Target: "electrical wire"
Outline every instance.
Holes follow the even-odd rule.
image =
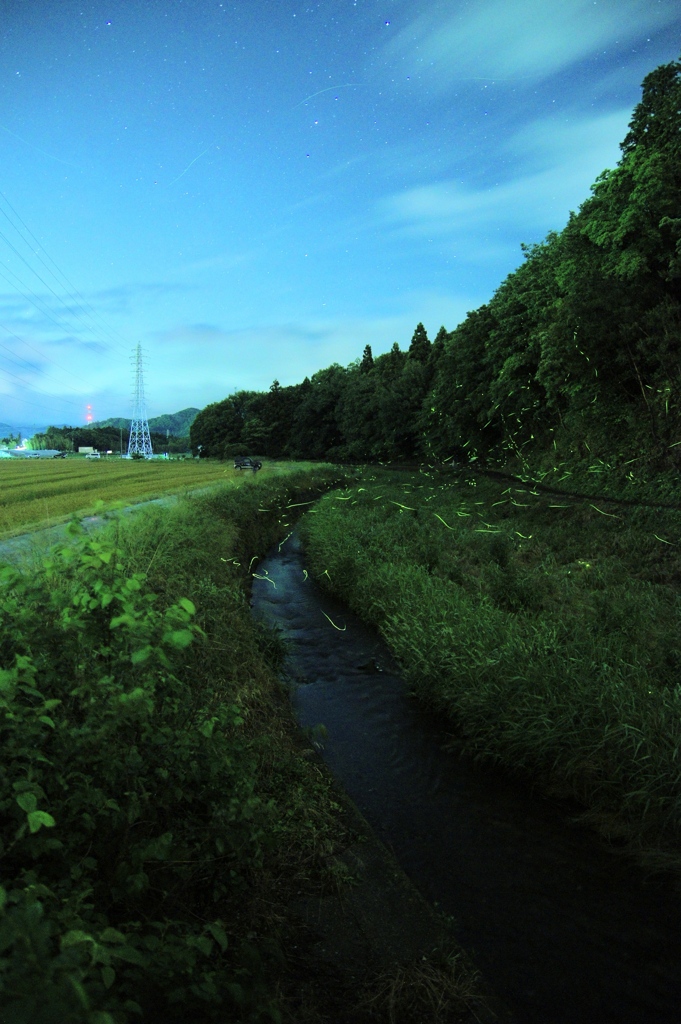
[[[66,294],[75,309],[69,307],[63,298],[25,257],[5,233],[0,230],[0,238],[10,250],[38,280],[66,311],[66,318],[60,310],[50,309],[45,302],[16,272],[8,267],[0,268],[0,276],[9,286],[60,330],[76,336],[84,330],[108,346],[113,344],[117,348],[123,350],[125,341],[120,334],[108,326],[99,313],[91,307],[48,253],[11,204],[4,193],[0,191],[0,196],[15,217],[52,265],[52,270],[39,251],[35,251],[26,236],[0,204],[0,212],[30,252],[61,289],[67,283]],[[93,389],[93,382],[80,377],[48,357],[41,351],[0,323],[3,331],[72,379]],[[3,368],[2,372],[15,379],[13,385],[70,405],[79,404],[61,396],[53,395],[32,386],[10,370]],[[5,345],[0,345],[5,351],[12,353],[12,364],[32,368],[28,360],[17,360],[16,353]],[[78,394],[80,390],[42,371],[41,375]],[[23,404],[37,405],[17,396]],[[117,335],[124,344],[120,344],[115,340]],[[103,326],[96,324],[95,317],[100,321]],[[72,317],[76,322],[75,330]],[[130,352],[126,344],[125,351]]]

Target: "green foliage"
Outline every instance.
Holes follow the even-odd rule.
[[[248,393],[245,412],[241,392],[197,416],[192,443],[219,457],[238,453],[234,445],[250,447],[250,454],[363,461],[410,459],[483,461],[528,473],[542,471],[553,461],[583,475],[600,459],[622,491],[645,485],[662,474],[674,475],[681,466],[681,449],[676,448],[681,417],[681,202],[681,64],[672,62],[657,69],[644,79],[642,100],[634,112],[618,166],[599,175],[590,195],[560,233],[553,232],[539,245],[524,246],[525,262],[502,283],[488,303],[471,313],[451,334],[442,327],[433,345],[419,322],[406,353],[395,343],[390,351],[375,358],[367,345],[362,358],[344,369],[334,364],[298,385],[265,394]]]
[[[83,427],[48,427],[45,432],[37,433],[26,443],[31,450],[54,449],[67,452],[77,452],[79,447],[92,447],[101,452],[111,451],[117,453],[121,450],[126,451],[128,446],[130,420],[121,421],[121,428],[114,425],[107,425]],[[166,430],[160,431],[151,427],[150,434],[153,451],[183,452],[189,449],[189,436],[166,435]],[[167,417],[159,417],[158,420],[167,420]],[[111,424],[115,421],[105,421]]]
[[[259,921],[256,896],[270,874],[302,872],[297,857],[311,862],[332,828],[310,765],[297,759],[267,708],[275,682],[260,650],[277,648],[253,626],[241,586],[252,557],[281,536],[297,506],[333,477],[305,471],[241,488],[232,488],[138,515],[133,531],[121,522],[90,538],[74,523],[69,544],[53,553],[35,572],[0,567],[0,851],[0,1004],[10,1024],[162,1022],[276,1021],[277,926]]]
[[[566,503],[523,486],[509,486],[460,475],[455,482],[419,475],[398,479],[378,470],[355,487],[327,495],[302,523],[309,565],[318,580],[381,630],[417,694],[452,718],[465,746],[475,755],[533,775],[550,788],[576,797],[635,844],[681,867],[681,777],[678,760],[681,743],[681,688],[678,683],[681,647],[669,639],[681,634],[681,602],[675,584],[681,571],[677,547],[664,539],[678,536],[680,513],[626,509],[605,512],[587,501]]]
[[[200,410],[193,408],[187,408],[176,413],[170,414],[165,414],[149,419],[148,422],[151,432],[165,435],[167,430],[173,436],[184,438],[188,437],[191,425]],[[93,428],[101,428],[110,427],[127,430],[130,425],[130,418],[115,417],[92,423]]]
[[[419,323],[416,328],[411,340],[407,355],[409,359],[413,359],[426,364],[430,356],[431,344],[426,331],[422,323]]]

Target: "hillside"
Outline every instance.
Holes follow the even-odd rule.
[[[188,408],[176,413],[162,415],[148,420],[150,431],[163,433],[167,431],[174,436],[188,436],[191,425],[200,411],[196,408]],[[116,417],[91,423],[91,427],[110,427],[127,429],[130,425],[130,418]]]
[[[410,461],[477,463],[558,484],[562,479],[591,490],[621,489],[630,496],[677,496],[681,461],[681,139],[681,62],[660,66],[644,79],[641,103],[635,108],[616,168],[600,173],[588,196],[561,232],[551,232],[542,243],[522,247],[525,261],[502,282],[486,304],[473,311],[450,333],[443,326],[433,342],[418,323],[407,352],[394,343],[392,350],[374,358],[370,346],[347,368],[334,363],[296,385],[281,387],[276,380],[267,392],[239,391],[203,409],[191,427],[191,445],[205,457],[226,458],[243,450],[269,457],[371,462]]]

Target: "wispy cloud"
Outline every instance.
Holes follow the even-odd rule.
[[[489,257],[490,238],[514,238],[516,242],[537,240],[549,230],[562,228],[571,209],[576,209],[588,197],[590,186],[601,171],[615,164],[619,156],[618,143],[626,128],[629,112],[620,112],[596,118],[557,123],[552,120],[539,120],[525,125],[507,141],[505,150],[513,175],[488,186],[478,187],[453,179],[439,180],[384,197],[377,205],[377,217],[382,226],[404,235],[448,237],[456,254],[470,261],[483,253]]]
[[[150,347],[166,356],[161,361],[151,351],[149,359],[149,397],[152,402],[154,391],[165,396],[173,392],[178,407],[217,401],[238,389],[266,390],[275,378],[283,385],[298,383],[324,367],[336,362],[344,366],[361,356],[365,344],[371,345],[375,355],[387,351],[395,341],[406,349],[417,322],[421,319],[434,336],[444,318],[451,329],[477,302],[478,298],[458,298],[421,292],[404,296],[401,305],[394,316],[314,320],[268,325],[255,325],[236,330],[225,330],[214,324],[179,325],[153,334]],[[177,363],[183,364],[182,386],[178,388]],[[258,351],[258,360],[251,358],[254,351]]]
[[[640,36],[642,23],[652,30],[678,22],[678,6],[671,0],[651,4],[648,0],[572,0],[568,3],[548,3],[544,0],[479,0],[453,11],[450,3],[437,3],[402,29],[384,49],[389,62],[400,61],[403,68],[425,74],[434,89],[445,90],[465,79],[513,80],[534,82],[547,77],[607,47],[623,44]]]

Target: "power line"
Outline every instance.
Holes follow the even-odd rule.
[[[76,376],[52,360],[47,359],[42,352],[41,352],[24,339],[21,338],[2,324],[0,324],[0,328],[20,343],[30,349],[42,358],[56,367],[74,378],[91,387],[94,386],[92,382]],[[30,365],[27,360],[22,360],[28,365]],[[64,386],[71,386],[66,385],[61,382],[56,381]],[[13,350],[6,349],[8,352]],[[5,348],[5,346],[0,346]]]
[[[22,225],[34,241],[40,248],[49,262],[53,265],[57,273],[52,272],[56,280],[58,275],[72,289],[73,293],[70,297],[76,296],[82,301],[92,317],[96,317],[101,320],[104,327],[107,331],[119,337],[124,345],[128,345],[126,341],[115,329],[111,328],[96,310],[87,301],[79,292],[67,276],[50,256],[40,242],[25,223],[9,201],[4,193],[0,190],[0,195],[12,212]]]
[[[46,397],[59,400],[75,406],[80,404],[71,400],[42,391],[34,386],[29,384],[22,378],[15,374],[5,368],[0,368],[0,372],[15,378],[16,380],[20,382],[18,386],[22,387],[35,393],[44,395]]]
[[[44,249],[36,237],[9,201],[4,193],[0,192],[0,196],[14,216],[15,221],[0,204],[0,212],[33,258],[38,260],[60,289],[67,283],[66,294],[75,309],[68,306],[63,297],[59,294],[6,234],[0,231],[0,238],[14,255],[55,299],[61,308],[51,309],[44,297],[37,294],[14,270],[7,266],[0,269],[0,277],[27,302],[35,308],[52,324],[59,329],[77,337],[83,330],[109,345],[122,349],[115,336],[124,341],[83,298],[66,275]],[[37,348],[0,323],[3,331],[22,345],[34,352],[44,361],[89,389],[95,388],[94,383],[83,378],[57,363]],[[12,379],[12,386],[31,390],[48,398],[72,405],[78,404],[58,395],[53,395],[31,386],[22,378],[6,368],[3,372]],[[0,346],[12,355],[11,362],[18,366],[23,365],[30,368],[31,364],[5,345]],[[39,369],[40,375],[78,394],[80,390]],[[30,237],[53,266],[50,267],[39,251],[35,251],[25,234]],[[27,234],[21,231],[15,220],[21,224]],[[103,329],[95,320],[95,316],[103,325]],[[18,399],[27,404],[34,404],[22,399]]]
[[[93,321],[92,325],[83,324],[90,330],[101,333],[102,329],[93,322],[95,316],[102,322],[104,329],[110,336],[109,340],[113,340],[114,335],[118,336],[125,345],[125,339],[112,328],[107,325],[105,320],[91,307],[56,263],[49,255],[42,245],[11,204],[5,195],[0,190],[0,195],[14,215],[41,250],[55,269],[57,273],[50,269],[40,253],[32,249],[28,241],[6,212],[0,206],[0,211],[20,237],[31,252],[62,287],[59,277],[74,291],[70,295],[67,289],[67,295],[83,313]],[[35,275],[52,293],[67,308],[63,300],[26,261],[8,240],[10,246]],[[79,299],[86,305],[81,306]]]

